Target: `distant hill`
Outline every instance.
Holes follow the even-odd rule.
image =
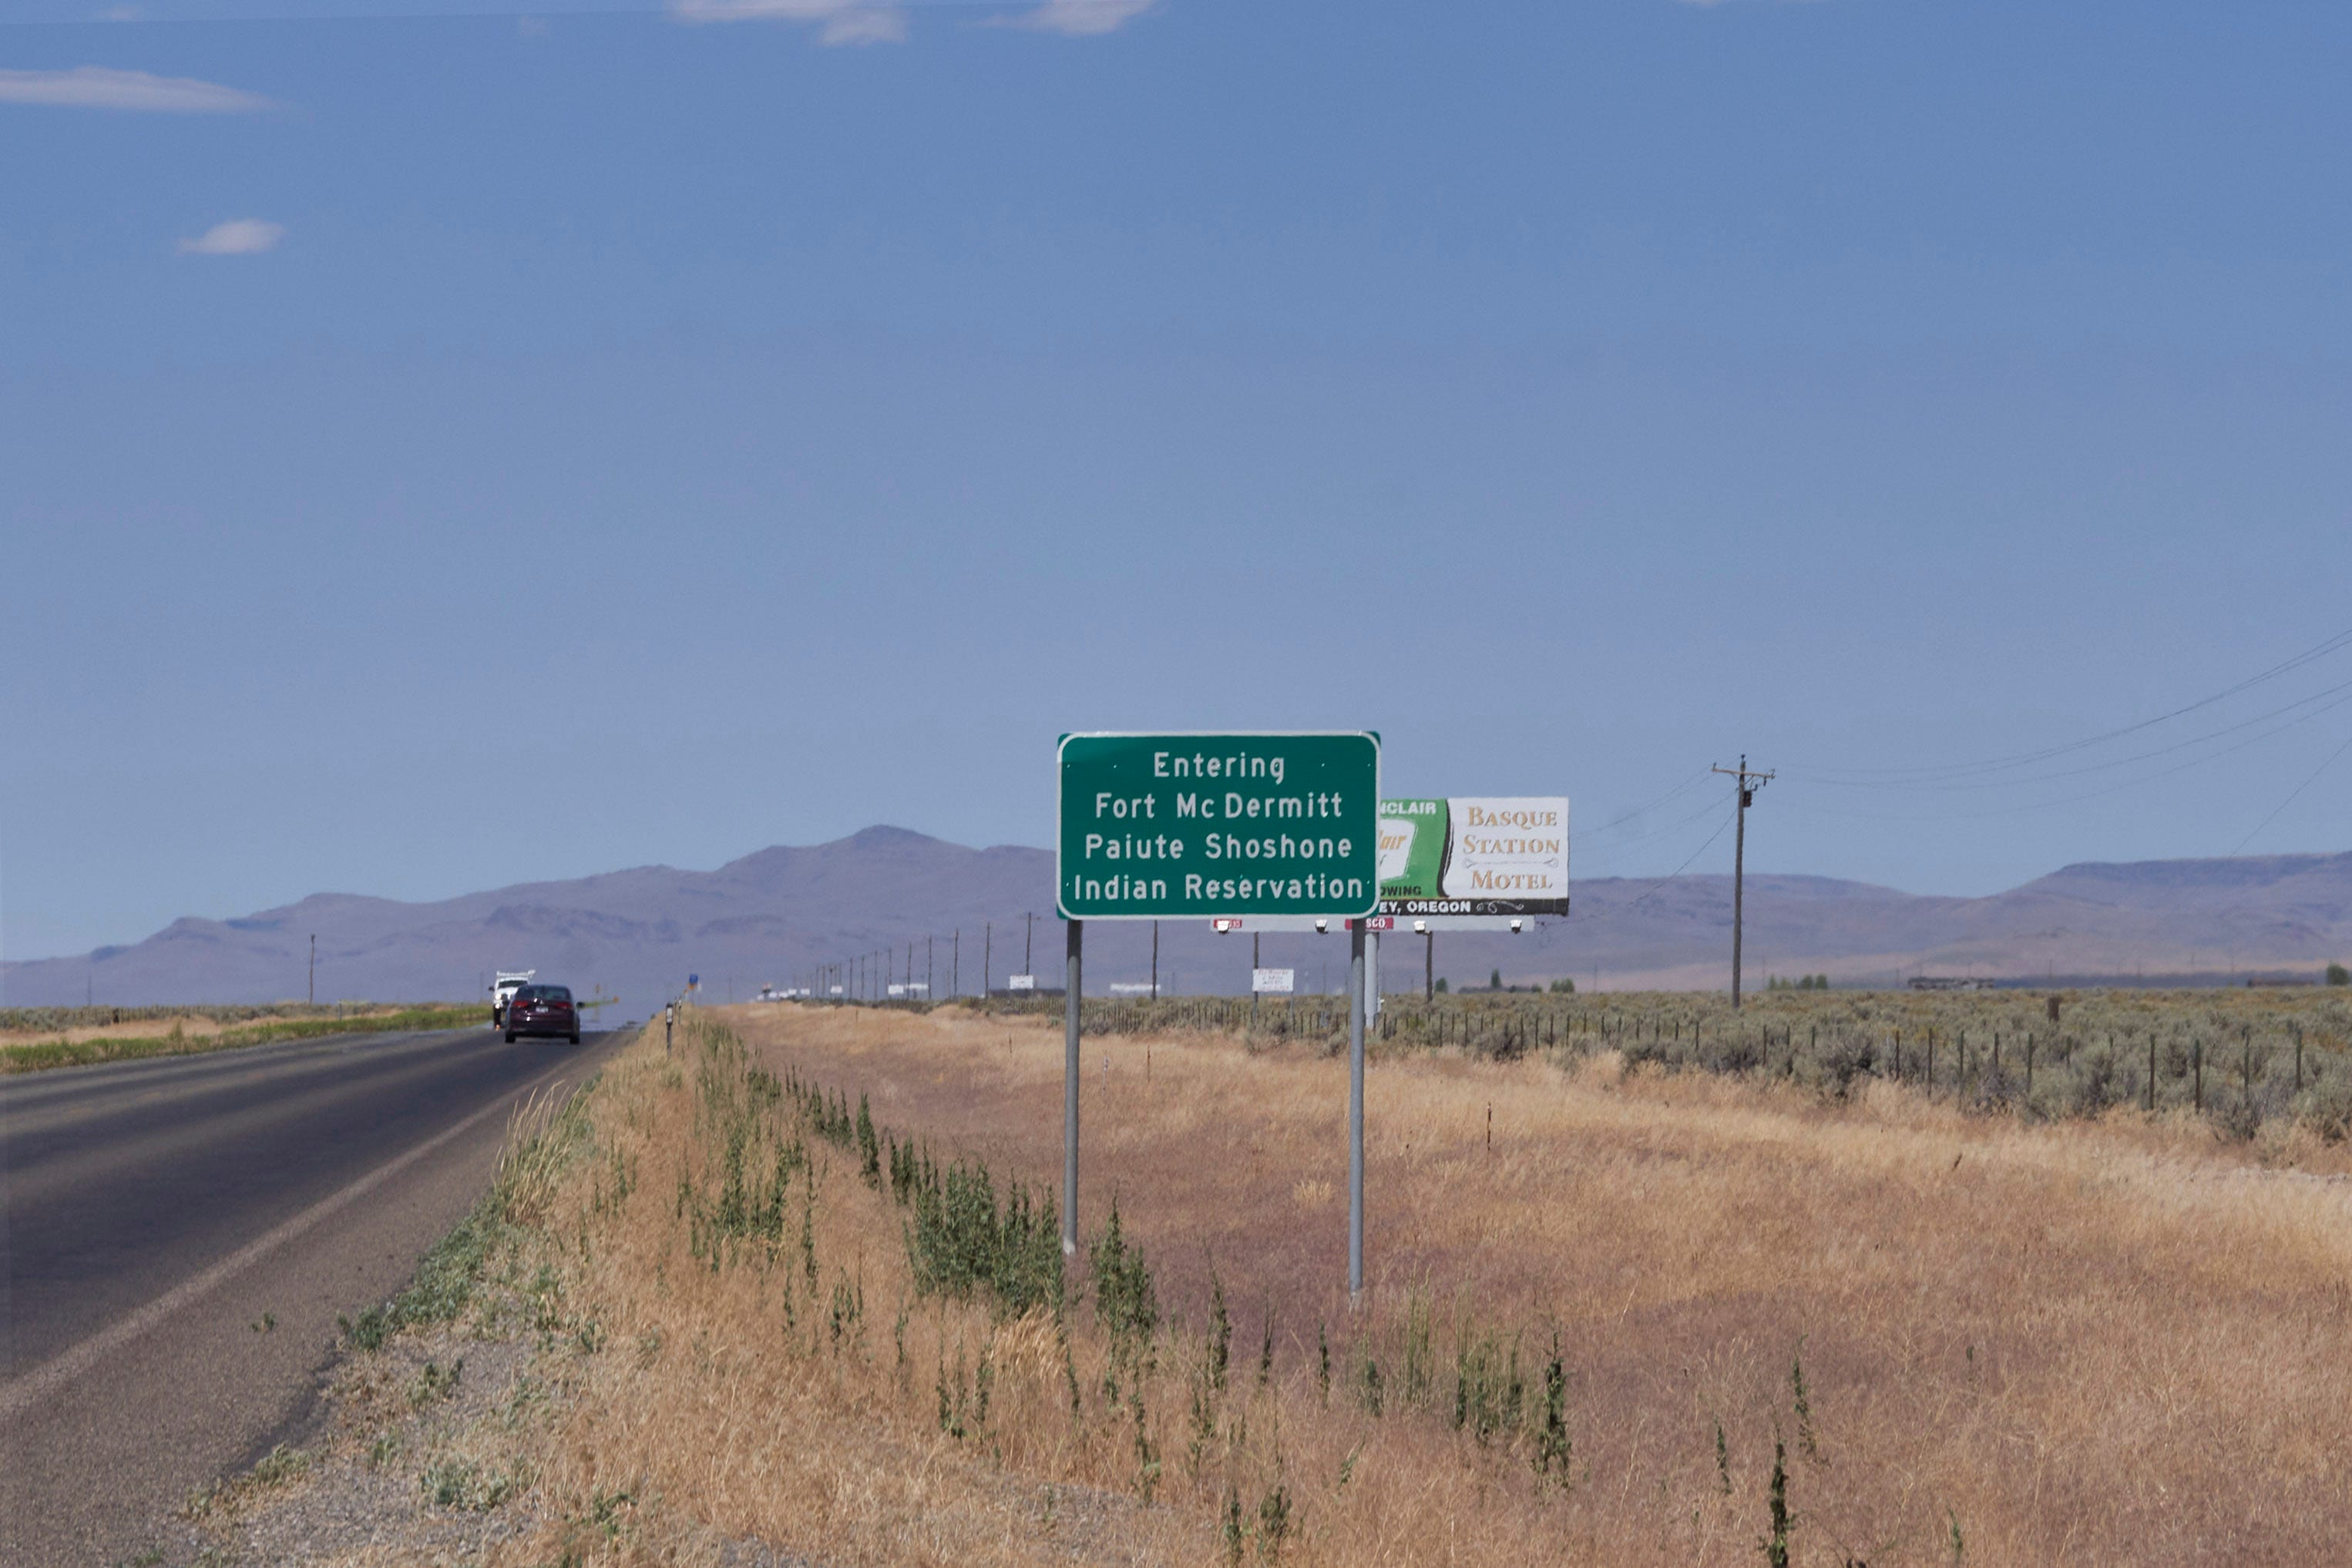
[[[967,992],[1019,970],[1034,912],[1033,967],[1046,986],[1061,975],[1063,928],[1053,917],[1053,853],[1018,846],[971,848],[880,825],[828,844],[764,849],[707,873],[651,866],[560,883],[527,883],[425,904],[331,893],[231,921],[183,918],[141,943],[72,957],[0,963],[0,1003],[21,1006],[100,1003],[266,1000],[302,995],[309,936],[317,933],[321,998],[425,998],[478,996],[492,969],[530,967],[584,993],[600,984],[637,1018],[698,971],[708,996],[748,998],[763,983],[789,985],[817,963],[889,948],[893,974],[929,972],[941,996],[953,977]],[[2309,972],[2352,954],[2352,853],[2077,865],[1982,899],[1926,896],[1825,877],[1761,874],[1748,878],[1748,977],[1759,988],[1768,974],[1824,973],[1851,983],[1887,983],[1918,971],[2011,977]],[[1572,917],[1537,933],[1439,936],[1433,962],[1457,986],[1573,976],[1580,986],[1714,988],[1728,984],[1730,878],[1687,876],[1664,882],[1611,878],[1577,883]],[[1162,988],[1238,992],[1245,988],[1250,939],[1171,921],[1159,933]],[[1149,977],[1152,936],[1149,925],[1098,923],[1088,928],[1087,988]],[[1339,985],[1347,960],[1344,936],[1265,936],[1265,962],[1300,967],[1302,986]],[[1390,940],[1383,962],[1387,989],[1418,983],[1425,956],[1420,940]]]

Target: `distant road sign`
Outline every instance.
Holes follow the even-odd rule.
[[[1014,975],[1008,977],[1007,988],[1012,991],[1032,991],[1035,989],[1034,977],[1031,975]]]
[[[690,973],[688,978],[688,984],[690,988],[698,987],[698,975]]]
[[[1295,988],[1295,968],[1254,968],[1252,990],[1259,994],[1291,994]]]
[[[1086,734],[1065,736],[1059,749],[1057,909],[1065,918],[1135,919],[1237,915],[1361,917],[1379,904],[1378,809],[1380,739],[1367,731],[1366,732]]]

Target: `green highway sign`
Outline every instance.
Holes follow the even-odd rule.
[[[1064,737],[1059,748],[1057,907],[1064,918],[1093,919],[1249,916],[1363,917],[1378,908],[1379,738],[1367,731],[1301,733],[1079,734]]]

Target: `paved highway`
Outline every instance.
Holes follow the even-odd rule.
[[[334,1344],[338,1314],[353,1315],[399,1289],[425,1250],[487,1191],[513,1109],[540,1090],[577,1087],[625,1036],[508,1044],[488,1029],[292,1042],[204,1055],[0,1078],[0,1563],[113,1563],[180,1535],[171,1518],[190,1492],[249,1462],[305,1419]]]

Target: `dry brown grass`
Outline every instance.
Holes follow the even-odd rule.
[[[183,1004],[119,1007],[0,1008],[0,1046],[35,1041],[81,1041],[150,1037],[177,1030],[188,1037],[207,1036],[261,1024],[383,1017],[420,1007],[467,1006],[470,1004],[345,1001],[320,1003],[283,1002],[245,1005]],[[487,1019],[487,1009],[475,1007]]]
[[[187,1014],[156,1018],[145,1018],[112,1024],[81,1025],[62,1029],[42,1030],[0,1030],[0,1045],[48,1040],[62,1040],[74,1043],[98,1040],[142,1038],[168,1033],[176,1029],[189,1038],[210,1037],[236,1025],[202,1015]]]
[[[1067,1317],[1082,1407],[1073,1417],[1056,1330],[914,1297],[897,1210],[837,1148],[814,1143],[816,1287],[804,1280],[794,1209],[779,1255],[750,1243],[715,1270],[690,1256],[678,1183],[709,1181],[712,1124],[694,1074],[738,1071],[719,1055],[633,1047],[590,1104],[593,1143],[548,1202],[562,1332],[582,1337],[554,1430],[532,1462],[544,1502],[575,1521],[531,1551],[633,1559],[727,1535],[760,1537],[829,1563],[1223,1560],[1229,1492],[1255,1560],[1259,1503],[1280,1486],[1295,1519],[1286,1563],[1722,1563],[1761,1556],[1775,1437],[1786,1444],[1796,1563],[2336,1563],[2352,1534],[2352,1193],[2324,1150],[2283,1172],[2184,1122],[2036,1125],[1957,1113],[1880,1083],[1846,1106],[1734,1079],[1624,1074],[1605,1056],[1575,1070],[1421,1056],[1376,1061],[1370,1082],[1370,1302],[1352,1314],[1344,1298],[1345,1064],[1301,1048],[1252,1055],[1236,1041],[1201,1036],[1094,1041],[1087,1051],[1084,1228],[1096,1231],[1113,1187],[1171,1318],[1141,1397],[1160,1473],[1145,1507],[1131,1406],[1104,1401],[1105,1344],[1086,1305]],[[793,1008],[730,1013],[760,1062],[871,1100],[877,1122],[1034,1185],[1059,1179],[1059,1031],[1035,1021]],[[1534,1384],[1516,1426],[1483,1442],[1454,1425],[1457,1352],[1485,1339]],[[1192,1406],[1214,1268],[1234,1314],[1233,1369],[1194,1462]],[[1555,1333],[1567,1374],[1567,1483],[1538,1475],[1531,1420]],[[937,1387],[986,1355],[995,1376],[989,1420],[961,1441],[940,1431]],[[864,1321],[835,1341],[824,1307],[837,1284],[863,1286]],[[1408,1386],[1406,1344],[1417,1312],[1430,1324],[1426,1385]],[[625,1492],[626,1529],[589,1528],[593,1500]],[[1358,1397],[1367,1352],[1382,1369],[1383,1414]],[[1319,1326],[1335,1365],[1328,1405],[1316,1377]],[[1268,1314],[1276,1349],[1269,1385],[1256,1374]]]

